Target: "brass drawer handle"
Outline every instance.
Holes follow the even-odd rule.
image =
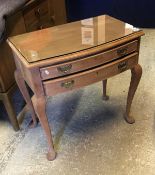
[[[119,56],[123,56],[127,54],[128,48],[126,48],[128,47],[117,50],[118,57]]]
[[[72,80],[70,81],[61,83],[61,87],[63,87],[67,89],[70,88],[72,88],[74,84],[74,80]]]
[[[121,72],[126,70],[127,68],[127,62],[121,62],[118,66],[119,71]]]
[[[39,29],[42,30],[43,29],[43,25],[39,26]]]
[[[39,7],[36,11],[35,9],[35,16],[38,18],[42,17],[41,16],[41,12],[40,14],[41,11]]]
[[[57,67],[58,72],[63,73],[67,73],[71,71],[72,67],[72,65],[70,63],[69,65],[65,65],[63,66]]]
[[[55,24],[55,16],[53,16],[55,15],[51,16],[51,20],[52,24]]]

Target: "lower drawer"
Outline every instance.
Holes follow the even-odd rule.
[[[55,80],[43,81],[43,83],[44,89],[47,96],[55,95],[56,94],[65,92],[79,88],[85,86],[89,85],[102,80],[106,79],[110,77],[118,74],[126,70],[131,68],[136,64],[138,63],[138,53],[133,53],[133,54],[121,59],[107,64],[93,69],[72,75],[61,78],[53,79]]]

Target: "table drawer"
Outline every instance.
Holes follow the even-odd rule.
[[[42,21],[37,22],[37,21],[31,25],[29,25],[28,29],[27,27],[27,32],[30,32],[43,29],[54,26],[54,24],[51,20],[47,19],[49,20],[45,19],[46,20]]]
[[[110,63],[105,64],[107,65],[100,66],[96,68],[79,73],[71,75],[65,76],[67,77],[58,78],[51,80],[47,81],[47,80],[43,82],[44,89],[47,96],[54,95],[56,94],[65,92],[82,87],[102,80],[118,74],[126,70],[131,68],[136,64],[138,63],[138,53],[136,52],[132,54],[123,58]]]
[[[40,70],[41,74],[41,78],[44,80],[54,78],[59,77],[73,73],[79,72],[94,67],[101,65],[124,56],[129,54],[138,50],[138,40],[131,42],[123,45],[119,47],[113,49],[100,54],[79,60],[70,62],[68,63],[51,66],[45,68],[41,68]]]
[[[44,1],[39,1],[34,4],[30,7],[26,7],[28,8],[24,9],[23,14],[25,22],[26,28],[28,32],[32,31],[39,28],[38,27],[38,26],[40,22],[46,20],[44,19],[48,20],[49,18],[48,3],[48,1],[46,0],[42,0]],[[37,27],[34,27],[35,26]]]

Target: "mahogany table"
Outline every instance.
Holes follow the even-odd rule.
[[[46,105],[46,97],[65,92],[86,86],[99,81],[103,81],[103,99],[107,100],[106,91],[107,78],[117,75],[125,71],[130,69],[132,75],[128,95],[125,116],[126,121],[131,124],[136,121],[129,115],[131,104],[142,74],[142,69],[138,62],[139,54],[140,38],[144,33],[140,30],[130,25],[106,15],[96,17],[84,20],[59,26],[46,29],[9,38],[8,42],[13,51],[16,64],[16,68],[15,77],[18,85],[31,111],[34,125],[36,124],[36,116],[37,116],[45,132],[47,138],[49,150],[47,156],[48,160],[54,160],[56,156],[53,144],[51,131],[49,125],[45,109]],[[27,85],[31,88],[34,94],[34,98],[32,101],[27,90]]]

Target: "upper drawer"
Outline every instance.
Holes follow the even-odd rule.
[[[41,78],[44,80],[54,78],[63,76],[69,74],[86,70],[90,68],[95,67],[119,58],[123,56],[127,55],[133,52],[138,50],[138,40],[131,42],[121,46],[108,51],[102,53],[97,55],[82,59],[63,64],[56,65],[43,68],[40,69],[41,74]]]
[[[42,0],[44,1],[39,1],[29,6],[24,9],[23,14],[25,22],[26,27],[28,30],[29,31],[30,26],[32,26],[41,21],[42,21],[42,19],[46,17],[47,18],[49,18],[48,9],[48,1],[46,0]]]

